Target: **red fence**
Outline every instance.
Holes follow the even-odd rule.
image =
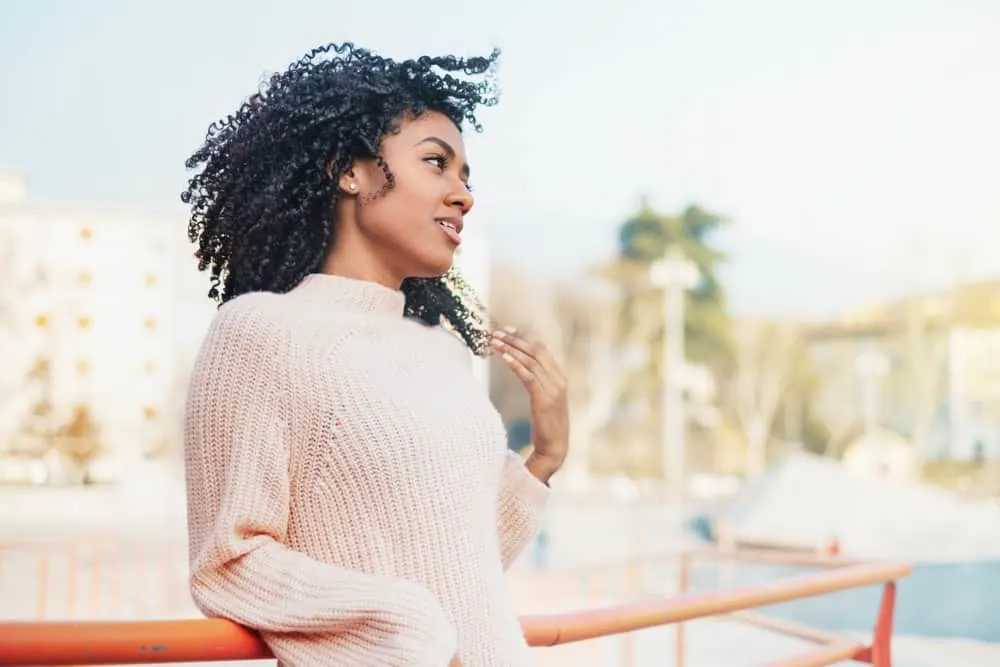
[[[676,630],[675,665],[682,667],[685,661],[684,621],[724,615],[814,643],[817,647],[795,658],[774,664],[786,667],[831,665],[846,659],[886,667],[891,665],[890,647],[895,599],[895,582],[912,572],[908,563],[862,563],[843,560],[761,552],[696,551],[668,555],[680,559],[680,596],[635,603],[614,605],[566,613],[522,616],[522,624],[527,642],[534,647],[546,647],[617,635],[622,635],[622,665],[635,664],[634,631],[673,624]],[[100,615],[121,618],[120,610],[143,600],[145,595],[177,596],[181,572],[170,572],[164,551],[144,551],[147,561],[161,565],[127,569],[123,564],[140,552],[110,543],[88,545],[0,545],[0,582],[5,574],[4,563],[14,557],[37,557],[37,590],[33,601],[24,600],[33,613],[19,614],[20,620],[0,623],[0,664],[37,665],[91,665],[265,659],[271,656],[255,634],[228,621],[203,619],[166,621],[52,621],[45,618],[73,618],[85,602],[91,611],[100,606]],[[870,644],[864,643],[772,618],[749,611],[758,607],[874,585],[884,586]],[[696,595],[685,594],[690,563],[695,557],[816,567],[822,570],[756,586]],[[640,569],[650,561],[616,564],[626,574],[625,588],[636,592]],[[52,579],[59,579],[67,594],[60,611],[53,608]],[[91,556],[85,583],[79,565],[81,555]],[[601,567],[606,574],[615,564]],[[82,600],[80,591],[90,592]]]

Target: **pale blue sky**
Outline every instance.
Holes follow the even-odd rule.
[[[993,0],[880,0],[837,2],[709,0],[523,1],[488,3],[270,1],[0,0],[0,165],[25,171],[34,198],[176,207],[186,176],[183,163],[211,121],[233,110],[262,78],[320,42],[351,40],[396,57],[439,52],[474,53],[502,47],[501,104],[482,115],[486,134],[468,138],[479,202],[470,223],[487,225],[497,255],[534,271],[569,274],[614,252],[614,227],[646,191],[658,207],[677,208],[692,200],[731,216],[734,225],[721,241],[733,257],[725,273],[733,304],[739,311],[818,315],[933,282],[1000,275],[1000,214],[1000,3]]]

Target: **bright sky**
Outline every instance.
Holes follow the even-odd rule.
[[[211,121],[234,110],[260,79],[321,42],[350,40],[396,57],[445,52],[467,54],[502,48],[501,104],[483,115],[486,132],[468,140],[479,204],[469,223],[487,225],[496,255],[540,273],[569,275],[613,253],[616,227],[646,191],[656,206],[675,210],[691,200],[732,217],[732,228],[720,241],[732,255],[725,274],[733,305],[742,312],[818,315],[941,281],[1000,276],[1000,8],[997,0],[848,0],[837,2],[714,0],[557,0],[492,3],[297,1],[0,0],[0,165],[26,172],[32,198],[176,206],[186,178],[183,163]]]

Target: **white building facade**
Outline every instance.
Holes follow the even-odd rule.
[[[38,451],[47,435],[67,425],[83,407],[98,430],[105,459],[131,459],[167,449],[177,440],[187,371],[216,306],[207,296],[207,277],[198,273],[183,215],[31,202],[22,178],[17,173],[1,173],[0,178],[0,237],[4,253],[2,345],[3,382],[0,392],[0,448],[9,452]]]
[[[179,454],[183,404],[190,368],[217,306],[208,296],[208,273],[198,273],[193,246],[187,239],[187,219],[182,211],[168,213],[32,202],[20,173],[0,172],[0,392],[0,459],[36,455],[83,407],[99,431],[102,467],[118,477],[121,465],[167,451]],[[459,267],[486,302],[489,270],[485,230],[469,225],[464,233]],[[486,364],[477,360],[475,370],[486,384]]]

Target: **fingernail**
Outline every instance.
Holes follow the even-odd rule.
[[[512,334],[516,333],[517,329],[515,327],[511,326],[505,326],[504,328],[508,333]]]
[[[493,334],[496,338],[502,339],[505,335],[506,334],[502,331],[497,330],[499,331],[494,331]]]
[[[508,362],[513,362],[513,357],[508,353],[504,353],[502,356],[503,359]]]
[[[501,349],[504,347],[504,343],[502,341],[498,340],[493,340],[492,343],[493,347],[497,349]]]

